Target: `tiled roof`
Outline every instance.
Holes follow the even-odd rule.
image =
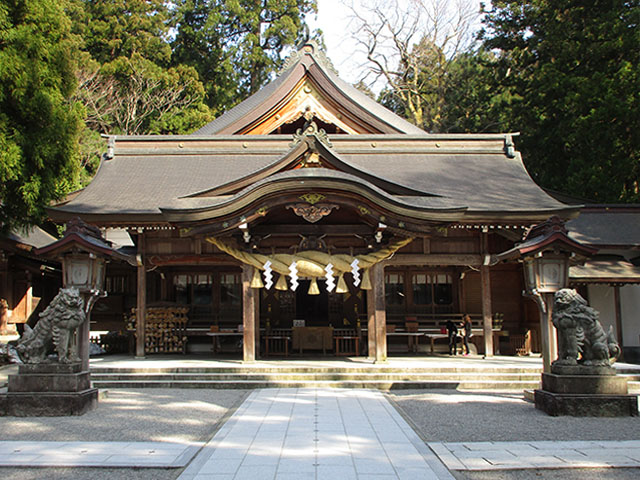
[[[521,212],[524,220],[531,213],[566,211],[569,207],[549,196],[533,182],[526,172],[518,155],[511,159],[501,149],[498,135],[486,140],[470,140],[465,143],[457,136],[440,138],[437,151],[430,151],[425,138],[407,137],[403,143],[386,135],[354,136],[332,139],[336,155],[355,168],[355,179],[358,169],[366,173],[360,180],[378,178],[425,194],[397,196],[397,201],[427,208],[466,208],[469,212],[490,213]],[[159,137],[152,149],[148,147],[148,138],[127,137],[117,140],[114,158],[104,161],[94,181],[71,201],[55,208],[53,212],[87,215],[161,215],[160,207],[174,205],[176,201],[249,176],[275,163],[289,151],[291,138],[284,136],[253,136],[251,141],[242,136],[229,136],[187,141],[185,137]],[[193,199],[178,202],[182,205],[211,205],[211,200]],[[448,143],[456,144],[449,149]]]
[[[614,247],[635,247],[640,246],[640,206],[630,206],[587,207],[581,211],[580,216],[566,223],[571,237],[580,242],[601,247],[609,246]]]

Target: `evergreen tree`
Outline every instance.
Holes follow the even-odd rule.
[[[482,37],[487,48],[497,52],[498,60],[494,66],[497,72],[495,88],[510,92],[512,101],[506,118],[511,129],[523,132],[518,145],[523,152],[527,167],[537,181],[544,186],[598,202],[639,201],[640,157],[640,47],[640,4],[638,0],[597,0],[587,3],[577,0],[534,0],[530,1],[494,1],[484,20],[485,28]]]
[[[220,113],[234,105],[263,86],[282,62],[281,55],[286,47],[294,45],[301,37],[305,15],[316,11],[316,0],[267,0],[260,2],[249,0],[179,0],[175,14],[177,33],[173,43],[173,65],[186,64],[196,69],[205,85],[208,97],[207,103],[216,113]]]
[[[43,218],[45,206],[51,201],[62,197],[76,180],[78,168],[78,138],[82,125],[83,109],[79,103],[70,101],[76,87],[74,60],[77,56],[77,44],[71,33],[71,26],[60,0],[5,0],[0,5],[0,226],[5,229],[36,224]]]

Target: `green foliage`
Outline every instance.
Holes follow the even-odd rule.
[[[441,127],[443,132],[456,133],[478,133],[499,132],[508,131],[508,113],[513,100],[511,92],[507,89],[495,88],[496,80],[495,56],[490,52],[480,49],[476,51],[465,52],[455,57],[450,63],[447,75],[447,87],[443,93],[443,105],[441,115]]]
[[[59,0],[10,0],[0,3],[0,224],[6,229],[38,223],[44,215],[44,208],[50,201],[61,198],[76,182],[78,167],[78,136],[82,126],[83,108],[78,102],[69,101],[76,87],[74,60],[77,54],[76,40],[71,34],[70,23]]]
[[[121,57],[128,57],[139,55],[160,65],[168,66],[171,55],[171,49],[167,41],[170,18],[167,3],[162,0],[72,0],[72,5],[68,8],[73,21],[73,28],[84,40],[84,48],[99,64],[107,63]]]
[[[195,68],[206,87],[208,104],[216,114],[223,112],[263,86],[281,63],[281,54],[286,47],[294,45],[301,38],[304,15],[316,11],[316,0],[268,0],[261,2],[250,0],[179,0],[177,4],[175,18],[177,33],[172,44],[174,65],[184,64]]]
[[[530,171],[539,183],[550,188],[599,202],[639,202],[640,156],[640,35],[640,5],[638,0],[596,0],[587,4],[578,0],[535,0],[530,2],[494,1],[484,20],[485,28],[483,35],[485,46],[497,53],[495,88],[510,92],[512,100],[506,121],[512,130],[522,130],[522,137],[518,143]]]

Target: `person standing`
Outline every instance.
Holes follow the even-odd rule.
[[[463,338],[462,336],[464,346],[466,351],[463,355],[468,356],[470,352],[469,344],[469,340],[472,334],[472,323],[471,318],[467,313],[463,317],[462,327],[463,331]]]
[[[457,345],[457,339],[458,329],[454,322],[450,318],[446,323],[446,328],[448,332],[449,346],[449,355],[456,355]]]

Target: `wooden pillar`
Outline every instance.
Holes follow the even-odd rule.
[[[144,232],[138,233],[138,255],[137,278],[137,294],[136,317],[136,358],[145,358],[146,328],[146,282],[145,255],[145,243]]]
[[[255,332],[256,314],[256,294],[254,289],[250,287],[253,271],[253,267],[243,264],[242,269],[242,284],[243,312],[243,362],[255,362],[255,348],[256,336]]]
[[[618,343],[620,347],[620,355],[619,360],[622,360],[624,356],[623,353],[623,327],[622,322],[621,307],[620,286],[616,285],[614,288],[614,298],[615,316],[617,339]]]
[[[484,265],[480,267],[482,294],[482,303],[483,325],[484,343],[485,357],[491,357],[494,355],[492,315],[491,298],[490,268]]]
[[[33,294],[32,275],[30,271],[26,271],[26,282],[25,303],[26,307],[25,318],[25,323],[28,321],[34,309],[33,306]]]
[[[372,286],[373,299],[374,303],[375,341],[375,363],[385,363],[387,360],[386,322],[385,299],[384,267],[380,262],[371,268],[371,273],[373,277]]]
[[[89,350],[90,344],[90,333],[91,311],[89,309],[85,320],[79,327],[76,334],[77,336],[77,341],[78,355],[81,361],[82,367],[82,371],[89,371],[89,360],[90,354]],[[84,295],[85,302],[88,301],[88,296]]]
[[[543,364],[543,373],[551,373],[551,362],[558,356],[553,353],[555,342],[552,341],[554,335],[552,319],[552,311],[554,299],[554,293],[542,293],[544,309],[539,307],[540,313],[541,349]]]
[[[372,289],[367,291],[367,319],[368,353],[368,358],[375,361],[376,343],[376,334],[375,311],[374,291],[372,285]]]
[[[254,341],[255,349],[255,358],[260,359],[261,357],[261,353],[260,322],[260,297],[261,293],[260,289],[254,289],[254,301],[255,337],[255,343]]]

